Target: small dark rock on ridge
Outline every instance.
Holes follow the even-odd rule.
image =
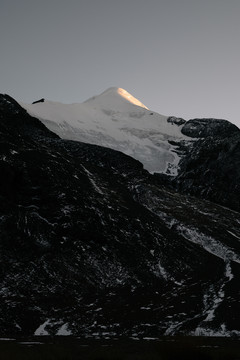
[[[187,121],[182,118],[180,118],[173,116],[169,116],[171,117],[168,117],[167,121],[172,124],[175,124],[179,126],[185,124],[186,122]]]
[[[45,101],[45,99],[43,97],[42,99],[32,102],[32,104],[40,103]]]

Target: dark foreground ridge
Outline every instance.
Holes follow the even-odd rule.
[[[157,178],[144,170],[141,163],[119,152],[97,146],[61,139],[50,131],[38,120],[30,116],[10,97],[2,95],[0,101],[0,244],[1,257],[0,278],[1,285],[0,318],[0,336],[47,335],[75,335],[87,339],[116,339],[125,337],[137,340],[147,338],[157,339],[162,335],[209,335],[240,336],[239,302],[240,260],[240,217],[239,213],[211,202],[178,193],[161,185]]]
[[[213,338],[191,337],[167,337],[162,337],[155,341],[149,339],[138,341],[123,339],[117,341],[111,340],[87,340],[71,337],[57,337],[53,338],[45,337],[25,338],[0,341],[0,353],[5,359],[12,360],[17,360],[21,359],[28,360],[77,360],[81,359],[88,360],[164,360],[193,360],[234,360],[239,359],[240,351],[239,340],[230,338]]]

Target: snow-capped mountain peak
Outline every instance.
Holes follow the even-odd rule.
[[[100,105],[100,104],[105,106],[108,105],[109,107],[113,107],[116,111],[116,107],[123,106],[128,102],[132,104],[148,110],[149,110],[144,104],[132,95],[127,91],[122,88],[116,87],[110,87],[98,96],[95,96],[85,101],[85,103],[92,103]]]
[[[32,104],[21,104],[31,115],[36,117],[42,121],[50,130],[56,133],[62,138],[108,147],[122,152],[140,161],[146,169],[152,172],[166,173],[170,175],[176,175],[180,158],[176,151],[176,142],[189,138],[181,132],[182,124],[170,121],[168,116],[164,116],[150,110],[142,103],[132,95],[122,88],[112,87],[102,93],[89,99],[82,103],[64,104],[50,101],[46,101]]]

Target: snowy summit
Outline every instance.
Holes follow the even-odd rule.
[[[143,108],[149,110],[145,105],[125,90],[121,88],[115,87],[111,87],[98,96],[95,96],[87,100],[86,102],[94,102],[99,105],[107,106],[112,107],[119,110],[120,111],[124,110],[124,103],[126,108],[126,103],[130,103]]]
[[[148,171],[153,172],[167,173],[171,175],[176,175],[180,158],[176,152],[176,145],[172,145],[172,141],[176,142],[188,138],[181,133],[181,126],[168,121],[168,116],[164,116],[150,110],[139,100],[122,88],[111,87],[99,95],[93,97],[82,103],[65,104],[56,102],[48,101],[40,102],[33,104],[21,104],[30,114],[38,118],[52,131],[56,133],[62,138],[108,147],[122,152],[140,161]]]

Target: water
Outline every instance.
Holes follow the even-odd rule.
[[[240,339],[213,337],[209,338],[205,337],[163,337],[156,339],[141,340],[137,341],[125,338],[114,340],[89,340],[73,337],[50,337],[48,336],[36,337],[30,338],[16,338],[0,339],[0,360],[84,360],[182,360],[240,360]]]

